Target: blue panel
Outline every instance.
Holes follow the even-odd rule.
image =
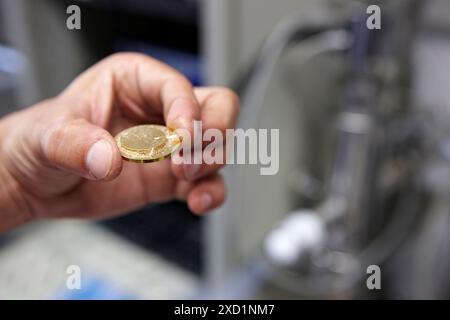
[[[88,277],[83,279],[81,285],[81,289],[74,289],[70,290],[66,288],[62,289],[60,293],[56,295],[55,299],[60,300],[123,300],[138,299],[122,290],[111,282],[106,280],[99,277]]]

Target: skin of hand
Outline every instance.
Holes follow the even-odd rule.
[[[221,165],[174,164],[169,159],[152,164],[139,164],[123,161],[113,137],[123,129],[140,123],[164,124],[171,128],[182,128],[192,133],[192,120],[202,120],[203,129],[216,128],[224,131],[235,126],[239,110],[239,100],[233,92],[226,88],[212,87],[193,88],[187,79],[170,67],[147,56],[131,53],[121,53],[109,57],[90,68],[73,81],[60,95],[19,112],[10,115],[0,121],[0,216],[0,233],[31,220],[64,217],[101,219],[116,216],[150,203],[159,203],[175,199],[187,201],[189,207],[194,213],[201,214],[219,206],[225,199],[225,187],[221,176],[217,173]]]

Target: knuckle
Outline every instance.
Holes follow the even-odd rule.
[[[217,90],[217,95],[222,99],[229,101],[234,111],[238,111],[240,107],[240,99],[236,93],[232,90],[226,87],[219,87]]]
[[[62,143],[66,134],[67,130],[67,125],[60,123],[61,124],[56,124],[48,128],[44,134],[42,143],[44,152],[47,158],[52,162],[56,160],[57,151]]]
[[[127,62],[137,60],[145,59],[149,59],[149,57],[144,54],[135,52],[118,52],[120,53],[115,53],[110,55],[107,59],[106,61],[115,62]]]
[[[219,87],[218,89],[219,93],[231,100],[235,102],[237,102],[239,99],[236,93],[231,89],[227,87]]]
[[[185,85],[189,85],[190,87],[190,83],[185,76],[181,74],[176,71],[168,70],[166,76],[166,77],[163,83],[163,87],[164,89],[169,88],[172,86],[180,84]]]

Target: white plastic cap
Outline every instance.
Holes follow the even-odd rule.
[[[325,239],[325,227],[323,221],[314,211],[308,210],[299,210],[291,213],[285,218],[277,228],[270,232],[265,241],[265,250],[267,255],[274,263],[285,266],[291,266],[295,264],[304,253],[313,251],[322,246]]]

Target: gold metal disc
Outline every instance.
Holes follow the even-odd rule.
[[[159,161],[170,157],[172,153],[178,149],[182,141],[181,137],[172,130],[164,126],[158,125],[140,125],[121,131],[115,138],[119,149],[123,158],[133,162],[143,163]]]

